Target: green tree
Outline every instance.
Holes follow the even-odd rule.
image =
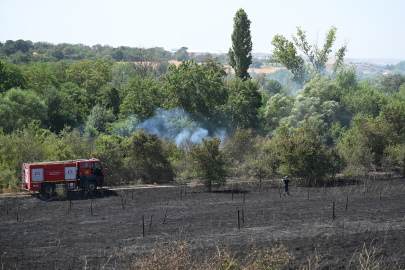
[[[326,74],[326,63],[329,59],[329,55],[332,51],[332,47],[336,39],[336,34],[337,28],[334,26],[332,26],[325,36],[325,40],[324,45],[319,48],[317,44],[309,45],[306,39],[306,31],[304,31],[299,27],[297,27],[297,37],[293,36],[294,43],[308,58],[311,63],[312,67],[312,71],[316,74]],[[332,76],[336,75],[338,70],[344,63],[344,57],[347,50],[347,43],[336,52],[335,57],[335,62],[332,68]]]
[[[279,136],[278,141],[281,150],[280,157],[280,162],[281,164],[279,169],[282,174],[301,179],[304,185],[316,185],[316,182],[322,180],[330,171],[330,161],[326,152],[326,150],[321,138],[319,136],[317,130],[308,124],[303,127],[295,129],[292,134],[285,134]]]
[[[272,58],[270,62],[280,64],[283,66],[293,74],[292,81],[295,82],[302,88],[308,75],[306,69],[305,61],[298,53],[296,48],[293,43],[287,40],[284,36],[280,35],[275,35],[271,43],[275,47],[272,53]]]
[[[196,177],[198,177],[205,186],[207,187],[209,192],[211,192],[211,188],[213,183],[220,184],[225,183],[227,174],[225,167],[225,160],[223,155],[219,147],[222,139],[214,137],[211,141],[202,137],[203,145],[198,144],[192,148],[190,155],[192,162],[191,168]]]
[[[120,106],[120,118],[125,118],[131,115],[136,115],[139,120],[143,121],[153,116],[156,109],[159,108],[162,102],[162,94],[159,85],[151,78],[143,79],[137,75],[136,77],[130,80],[128,87],[126,90],[127,94],[125,98]]]
[[[3,127],[4,132],[10,132],[26,125],[32,121],[37,120],[41,123],[45,122],[47,118],[47,107],[41,99],[35,92],[31,91],[22,90],[18,88],[9,89],[3,97],[0,96],[0,127]]]
[[[395,74],[387,74],[389,75],[382,76],[379,80],[377,86],[381,92],[388,94],[392,94],[398,92],[399,92],[400,86],[405,83],[405,75]]]
[[[293,36],[293,42],[288,41],[283,35],[277,35],[273,38],[272,45],[274,46],[273,55],[271,62],[280,64],[286,67],[294,76],[292,80],[298,83],[302,88],[309,76],[312,76],[318,74],[325,75],[329,75],[329,77],[335,77],[341,69],[344,64],[344,57],[347,50],[347,44],[343,45],[335,54],[335,62],[330,73],[327,72],[326,67],[326,63],[330,57],[331,49],[336,39],[336,34],[337,28],[333,25],[327,33],[326,33],[324,45],[318,48],[318,44],[310,45],[309,44],[306,39],[306,31],[304,31],[299,27],[297,27],[297,36]],[[311,65],[307,66],[303,58],[299,54],[298,56],[297,48],[301,50],[307,57]]]
[[[232,78],[226,81],[226,87],[228,91],[228,99],[227,103],[223,107],[223,109],[227,118],[227,123],[229,127],[234,127],[239,126],[244,129],[257,127],[259,118],[258,117],[259,110],[262,105],[262,99],[260,94],[258,91],[260,86],[255,82],[249,80],[243,82],[241,79],[237,78]]]
[[[131,141],[130,137],[125,138],[118,135],[104,135],[99,135],[94,144],[95,151],[94,155],[104,162],[108,164],[108,169],[106,172],[108,179],[110,185],[117,185],[121,183],[126,183],[133,182],[134,179],[136,179],[136,171],[132,162],[128,158],[130,155],[130,149]]]
[[[71,64],[69,68],[66,71],[67,76],[67,80],[76,84],[80,87],[86,89],[91,100],[94,105],[99,99],[99,91],[101,87],[105,85],[111,81],[111,70],[109,65],[105,63],[101,60],[95,61],[84,60],[76,63]]]
[[[63,92],[59,91],[53,87],[48,87],[43,90],[43,94],[42,97],[47,107],[47,119],[46,124],[52,132],[58,133],[64,129],[65,125],[72,126],[76,126],[80,118],[80,114],[76,108],[76,104]]]
[[[281,94],[276,94],[270,98],[267,102],[264,107],[264,115],[262,121],[263,129],[268,132],[276,129],[279,125],[281,119],[289,116],[293,107],[295,99],[293,96],[285,96]]]
[[[174,54],[174,58],[178,61],[186,61],[190,59],[189,54],[187,51],[189,49],[186,47],[181,47],[181,48],[177,50]]]
[[[233,32],[231,36],[232,42],[232,47],[228,50],[229,62],[230,66],[234,69],[235,75],[244,81],[250,78],[248,71],[249,67],[252,63],[252,46],[250,26],[251,22],[248,18],[247,15],[243,9],[239,9],[236,13],[234,19]]]
[[[119,107],[121,103],[121,102],[118,90],[114,87],[108,86],[102,88],[100,92],[101,92],[102,97],[101,98],[103,106],[107,108],[107,109],[111,109],[116,117],[119,113]]]
[[[85,134],[86,137],[93,137],[90,135],[94,133],[105,132],[106,130],[106,124],[114,122],[115,118],[113,112],[98,104],[94,106],[87,119],[85,125],[86,125],[85,129],[85,133],[89,133],[90,134]],[[94,132],[94,128],[96,131],[98,132]]]
[[[348,160],[351,160],[358,164],[362,165],[367,170],[375,170],[381,166],[381,160],[387,147],[391,144],[393,140],[391,140],[397,136],[388,131],[392,131],[384,118],[374,118],[370,116],[365,116],[360,114],[353,117],[353,127],[343,134],[339,142],[339,146],[342,150]]]
[[[92,107],[92,102],[86,90],[71,82],[68,82],[61,85],[61,89],[60,92],[64,94],[67,99],[69,100],[68,104],[73,104],[71,108],[70,109],[71,112],[76,114],[79,115],[78,120],[80,123],[84,121],[89,113]]]
[[[54,63],[38,62],[25,67],[25,71],[27,78],[27,88],[33,90],[38,93],[42,95],[42,90],[48,87],[54,87],[58,89],[61,87],[55,75],[54,70]]]
[[[26,78],[21,68],[13,64],[9,64],[5,62],[0,61],[0,93],[4,92],[12,88],[19,88],[17,87],[24,89],[26,85]]]
[[[165,150],[162,141],[158,138],[157,134],[146,134],[145,131],[139,129],[133,133],[131,140],[131,147],[130,154],[138,176],[151,183],[159,181],[172,181],[175,175],[171,164],[169,160],[169,154]]]
[[[273,79],[269,79],[265,85],[264,85],[263,89],[267,91],[265,92],[268,93],[270,97],[271,96],[279,93],[282,92],[283,88],[283,85],[278,81]]]
[[[226,104],[227,92],[224,87],[223,78],[223,70],[221,67],[211,68],[207,68],[208,62],[201,65],[192,60],[182,62],[177,68],[174,64],[169,67],[169,71],[166,75],[166,81],[164,87],[164,95],[166,99],[163,104],[165,108],[179,107],[192,115],[202,122],[206,119],[213,120],[221,105]],[[214,63],[214,62],[208,63],[211,67]]]
[[[245,173],[246,167],[246,160],[251,156],[253,160],[256,156],[258,149],[254,147],[256,141],[253,135],[253,129],[242,129],[238,127],[234,133],[230,135],[227,140],[224,144],[222,148],[222,152],[225,156],[227,161],[227,165],[228,171],[232,176],[238,176]]]

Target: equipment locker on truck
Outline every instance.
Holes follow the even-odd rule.
[[[104,168],[102,163],[97,159],[93,158],[91,159],[84,159],[60,161],[26,163],[23,163],[22,169],[22,188],[31,191],[38,191],[49,194],[54,192],[57,187],[61,186],[69,190],[80,188],[86,189],[88,191],[93,191],[104,185]]]

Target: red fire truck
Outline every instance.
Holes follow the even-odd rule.
[[[24,163],[22,167],[22,188],[31,191],[38,191],[50,194],[54,192],[57,187],[65,188],[69,190],[73,189],[82,188],[88,191],[93,191],[104,185],[104,165],[97,159],[93,158],[91,159],[84,159],[61,161],[44,162]]]

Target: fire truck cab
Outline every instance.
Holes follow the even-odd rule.
[[[61,161],[44,162],[24,163],[22,167],[22,189],[33,191],[38,191],[49,194],[54,192],[56,188],[65,188],[69,190],[80,188],[85,189],[88,191],[93,191],[104,185],[104,168],[102,163],[97,159],[94,158],[90,159],[84,159]]]

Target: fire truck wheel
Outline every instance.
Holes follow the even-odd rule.
[[[95,191],[97,188],[97,186],[96,182],[92,181],[89,181],[86,186],[86,191],[91,192]]]
[[[46,194],[52,194],[55,190],[55,188],[53,184],[45,184],[43,187],[43,192]]]

